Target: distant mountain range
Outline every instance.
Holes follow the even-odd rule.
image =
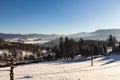
[[[34,38],[47,39],[52,40],[60,37],[62,35],[50,34],[51,35],[43,34],[10,34],[0,33],[0,38],[4,39],[8,39],[19,38]]]
[[[10,34],[0,33],[0,38],[5,39],[21,38],[31,38],[36,37],[37,38],[44,39],[53,40],[59,38],[61,36],[65,37],[66,36],[67,36],[71,38],[80,39],[78,38],[88,39],[92,39],[96,40],[97,39],[104,40],[108,38],[110,34],[114,36],[116,36],[117,39],[120,40],[120,29],[101,29],[99,30],[98,30],[94,32],[86,33],[88,32],[76,33],[77,34],[64,35],[50,34],[51,35],[43,34]]]
[[[69,37],[74,38],[80,38],[81,37],[85,39],[98,40],[96,39],[101,40],[105,40],[110,36],[108,35],[112,35],[116,37],[118,41],[119,39],[120,41],[120,29],[101,29],[99,30],[98,30],[94,32],[86,33],[87,32],[78,33],[70,35],[69,36]]]

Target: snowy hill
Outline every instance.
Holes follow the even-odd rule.
[[[27,44],[41,44],[51,41],[47,39],[42,39],[34,37],[32,38],[15,38],[9,39],[5,39],[5,41],[15,42]]]
[[[81,38],[92,39],[106,39],[106,37],[108,37],[111,33],[114,37],[115,35],[120,41],[120,34],[119,36],[120,32],[120,29],[100,29],[98,30],[97,30],[93,32],[87,33],[89,32],[82,32],[73,34],[65,35],[50,34],[8,34],[0,33],[0,38],[4,39],[8,39],[9,37],[9,39],[16,38],[33,38],[34,37],[42,39],[46,39],[53,40],[59,38],[61,36],[66,37],[64,36],[68,36],[72,38],[79,38],[83,37]]]
[[[14,71],[15,71],[15,80],[119,80],[120,78],[120,55],[109,55],[111,56],[106,56],[94,59],[94,66],[90,66],[90,59],[88,58],[75,58],[77,59],[67,61],[63,60],[59,60],[51,62],[45,62],[34,64],[32,64],[21,66],[16,67]],[[1,71],[2,70],[9,70],[9,68],[0,68],[0,76],[0,80],[9,80],[9,72],[5,71]]]

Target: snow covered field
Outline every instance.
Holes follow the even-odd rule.
[[[106,56],[94,59],[94,66],[90,66],[90,59],[77,59],[79,58],[72,60],[67,61],[61,60],[59,60],[51,62],[45,62],[32,64],[21,66],[16,67],[14,71],[15,73],[15,80],[119,80],[120,78],[120,55],[109,55],[111,56]],[[1,71],[2,70],[9,70],[8,66],[7,68],[0,68],[0,75],[0,80],[9,80],[9,72],[7,71]]]

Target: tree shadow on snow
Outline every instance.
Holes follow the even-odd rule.
[[[32,76],[25,76],[17,78],[18,79],[29,79],[34,77]]]
[[[111,54],[113,55],[105,56],[99,61],[107,61],[105,63],[100,66],[110,64],[115,62],[120,61],[120,55],[119,55]]]

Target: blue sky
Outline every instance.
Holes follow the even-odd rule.
[[[19,33],[26,34],[30,33],[51,34],[55,33],[56,34],[68,34],[80,32],[90,32],[94,31],[98,29],[107,29],[111,28],[118,29],[120,28],[120,0],[0,0],[0,32],[3,33]]]

